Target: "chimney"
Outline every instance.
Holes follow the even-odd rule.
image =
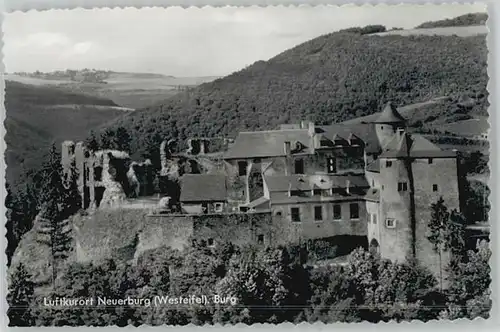
[[[284,153],[286,156],[290,156],[291,154],[291,142],[289,141],[285,141],[284,144]]]
[[[346,180],[346,190],[347,194],[350,194],[350,180]]]

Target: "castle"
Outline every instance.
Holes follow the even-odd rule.
[[[90,151],[81,143],[64,142],[62,154],[63,170],[69,176],[74,168],[78,173],[78,183],[84,208],[124,208],[132,201],[149,197],[155,206],[152,214],[170,216],[190,216],[211,215],[215,216],[250,215],[265,216],[265,222],[280,227],[262,227],[253,221],[249,229],[255,229],[254,234],[238,241],[247,241],[262,244],[292,243],[343,236],[355,236],[365,238],[368,247],[379,252],[382,257],[398,262],[413,256],[435,273],[439,273],[439,259],[426,237],[428,222],[431,218],[430,205],[442,197],[448,209],[460,209],[458,160],[456,151],[444,151],[420,135],[407,133],[405,120],[392,103],[388,103],[370,122],[318,126],[311,122],[281,126],[276,130],[240,132],[234,140],[221,139],[216,145],[225,151],[211,151],[212,140],[203,138],[188,140],[188,151],[176,151],[175,141],[164,141],[160,147],[160,169],[156,170],[151,161],[131,162],[127,153],[113,150]],[[230,227],[225,223],[214,223],[210,227]],[[208,238],[207,242],[211,245],[218,239]],[[450,259],[445,255],[441,259],[445,262]]]

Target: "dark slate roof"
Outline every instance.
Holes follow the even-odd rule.
[[[246,205],[246,207],[257,210],[265,210],[269,209],[269,205],[270,201],[269,198],[263,196],[253,201]]]
[[[240,132],[236,138],[234,143],[229,149],[224,156],[225,159],[254,158],[285,156],[284,144],[286,141],[290,141],[292,151],[295,149],[295,142],[300,142],[304,148],[299,153],[313,154],[313,148],[311,145],[311,140],[307,129],[288,129],[286,130],[277,130],[246,132]]]
[[[360,174],[361,175],[279,175],[265,176],[265,181],[270,192],[294,190],[299,190],[304,191],[316,189],[345,188],[347,187],[347,181],[349,181],[351,187],[356,187],[367,188],[369,186],[364,175]]]
[[[225,176],[218,174],[184,174],[181,179],[181,189],[180,202],[195,202],[226,201],[227,194]]]
[[[341,137],[347,139],[354,136],[360,138],[364,143],[366,153],[379,153],[381,149],[375,129],[375,124],[370,123],[344,124],[340,123],[336,124],[316,127],[316,132],[322,133],[326,137],[332,139],[336,136]]]
[[[395,106],[392,102],[388,102],[381,113],[380,114],[374,122],[375,123],[401,123],[406,121],[404,117],[398,112]]]
[[[418,135],[405,133],[399,137],[395,137],[395,139],[388,143],[380,157],[385,158],[411,157],[416,158],[437,158],[456,157],[457,153],[454,151],[444,151],[434,144],[420,135]]]
[[[374,160],[365,167],[366,171],[375,172],[380,172],[380,163],[379,159],[375,160]]]

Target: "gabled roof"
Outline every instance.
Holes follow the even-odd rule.
[[[404,117],[398,112],[395,106],[392,102],[388,102],[384,108],[380,115],[374,122],[375,123],[402,123],[406,121]]]
[[[379,156],[382,158],[391,158],[406,157],[421,158],[454,157],[457,155],[455,151],[446,151],[442,150],[437,146],[422,136],[420,135],[405,133],[399,137],[397,137],[393,140],[385,147],[383,153]]]
[[[357,137],[363,141],[365,150],[368,153],[378,153],[382,150],[375,130],[375,126],[373,123],[369,123],[345,124],[340,123],[324,126],[320,126],[316,128],[316,133],[322,133],[324,136],[332,139],[337,135],[341,137],[349,137],[353,135]]]
[[[227,193],[225,176],[220,174],[184,174],[181,179],[181,189],[180,202],[195,202],[226,201]]]
[[[371,172],[380,172],[380,160],[378,159],[376,160],[374,160],[366,166],[365,170]]]
[[[258,210],[264,210],[269,209],[269,202],[270,202],[269,198],[263,196],[253,201],[246,205],[247,208]]]
[[[292,152],[294,151],[296,142],[302,143],[303,148],[300,153],[312,154],[315,148],[310,145],[312,141],[307,129],[288,129],[286,130],[276,130],[249,132],[240,132],[236,138],[234,143],[229,149],[224,156],[224,159],[257,158],[270,157],[285,156],[284,143],[288,141],[291,145]]]

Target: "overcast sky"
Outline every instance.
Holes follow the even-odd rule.
[[[184,8],[174,7],[164,8],[126,9],[64,10],[18,12],[5,14],[3,27],[5,44],[4,49],[6,71],[46,71],[89,68],[134,72],[150,72],[178,76],[222,76],[247,66],[258,60],[266,60],[289,48],[320,35],[348,27],[372,24],[383,24],[389,28],[394,27],[411,28],[425,21],[449,18],[472,12],[485,12],[484,5],[426,5],[370,6],[268,7]]]

